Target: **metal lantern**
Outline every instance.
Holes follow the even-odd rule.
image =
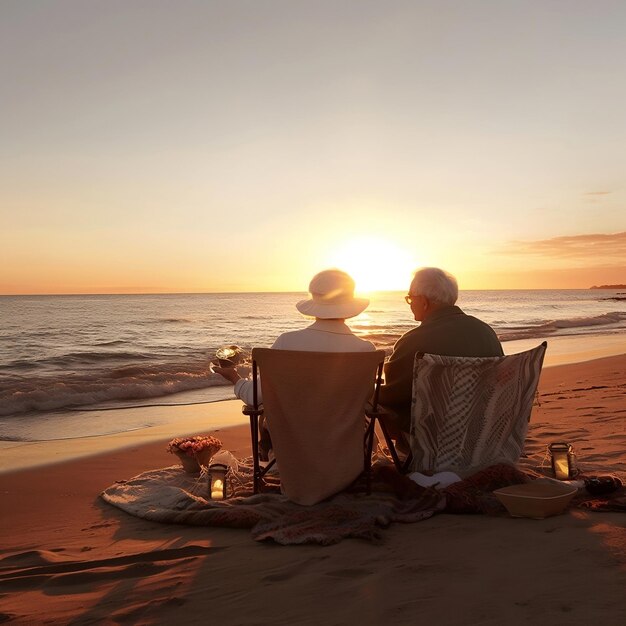
[[[220,463],[214,463],[209,465],[208,472],[208,495],[211,500],[222,500],[227,498],[227,488],[226,475],[229,468],[227,465]]]
[[[552,467],[555,477],[560,480],[567,480],[573,478],[577,473],[575,462],[575,455],[570,444],[563,442],[556,442],[547,446],[551,456],[551,461]]]

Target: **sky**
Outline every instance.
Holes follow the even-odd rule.
[[[626,3],[621,0],[379,0],[0,0],[0,294],[264,291],[305,291],[313,273],[334,266],[353,273],[359,291],[406,288],[417,266],[441,266],[457,276],[461,289],[578,288],[626,282]]]

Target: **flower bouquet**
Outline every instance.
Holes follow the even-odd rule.
[[[207,466],[212,456],[221,449],[222,443],[219,439],[206,435],[198,435],[194,436],[176,438],[170,441],[167,447],[168,452],[177,455],[185,471],[190,474],[197,474],[201,471],[201,466]]]

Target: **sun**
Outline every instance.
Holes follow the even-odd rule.
[[[349,240],[336,249],[329,257],[329,264],[349,273],[355,281],[357,293],[392,290],[404,290],[408,288],[413,272],[417,266],[414,258],[409,252],[387,240],[374,237],[362,237]]]

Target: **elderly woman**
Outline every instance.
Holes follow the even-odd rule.
[[[303,315],[315,318],[315,322],[303,329],[284,333],[278,337],[272,346],[273,349],[330,352],[362,352],[375,350],[375,346],[370,342],[356,337],[345,323],[346,319],[357,316],[367,308],[370,300],[354,297],[355,282],[347,273],[336,269],[329,269],[316,274],[309,284],[310,298],[296,302],[296,307]],[[235,368],[213,367],[214,371],[233,383],[235,395],[246,404],[252,405],[252,380],[242,378]]]

